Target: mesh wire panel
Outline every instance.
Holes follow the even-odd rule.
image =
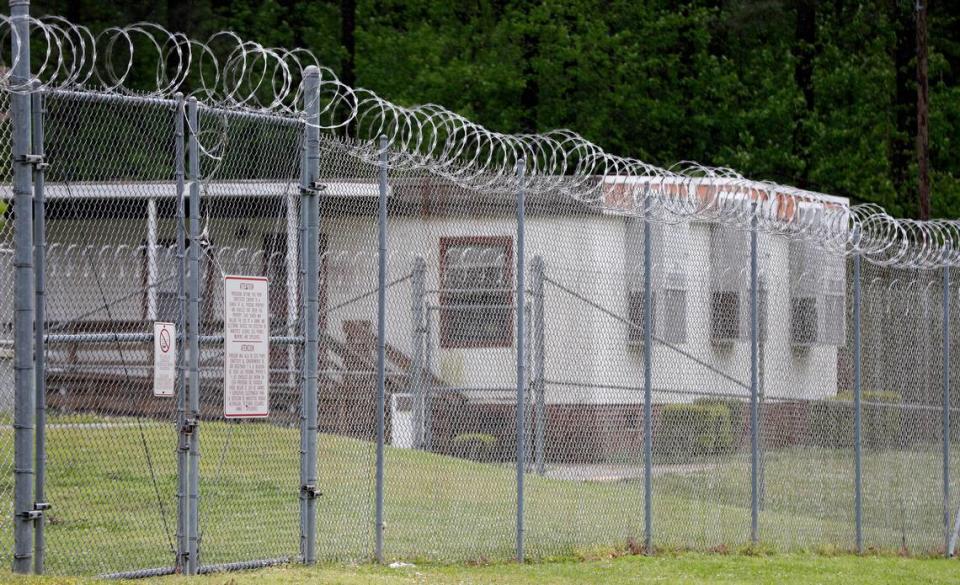
[[[767,334],[761,338],[759,371],[761,403],[760,540],[782,550],[833,548],[850,549],[854,540],[854,477],[851,337],[848,324],[850,290],[845,259],[801,242],[763,237],[760,252],[768,301]]]
[[[516,226],[514,197],[471,192],[455,186],[450,181],[425,173],[398,173],[391,176],[388,241],[390,282],[401,280],[387,292],[387,339],[389,343],[389,448],[385,460],[385,556],[445,560],[510,557],[514,549],[516,497],[516,361],[518,340],[516,334]]]
[[[516,193],[492,176],[487,189],[466,189],[436,170],[389,170],[385,356],[384,556],[388,559],[474,560],[511,558],[515,552],[517,495],[517,354],[524,347],[521,403],[526,556],[545,557],[598,548],[640,551],[644,537],[644,424],[652,427],[652,534],[655,547],[724,550],[751,542],[752,473],[756,471],[760,543],[781,551],[855,547],[853,262],[809,244],[765,234],[758,236],[758,467],[752,467],[750,233],[721,220],[645,223],[633,210],[587,204],[560,192],[530,193],[526,203],[525,301],[518,297]],[[97,573],[173,565],[177,522],[177,400],[152,397],[152,320],[182,322],[175,177],[175,104],[169,101],[60,92],[47,96],[47,334],[48,455],[47,568],[53,573]],[[297,119],[201,108],[200,237],[193,243],[200,251],[200,554],[203,565],[298,555],[299,430],[303,361],[303,275],[299,179],[304,125]],[[347,561],[370,559],[375,547],[377,401],[378,161],[359,156],[356,144],[327,135],[320,141],[319,325],[318,558]],[[863,534],[866,547],[923,554],[943,550],[942,272],[885,268],[864,263],[861,284]],[[236,422],[223,417],[224,275],[268,278],[270,419]],[[0,216],[0,413],[9,421],[12,403],[13,217],[8,208]],[[0,434],[3,563],[11,551],[12,427]],[[9,117],[0,115],[1,205],[12,200]],[[950,514],[960,502],[960,448],[952,448]],[[644,349],[652,357],[652,418],[644,421]],[[951,442],[960,428],[960,392],[953,391]],[[960,303],[953,285],[950,335],[960,327]],[[644,239],[650,240],[650,299],[645,295]],[[644,348],[645,303],[650,302],[652,347]],[[950,382],[958,388],[960,351],[954,343]],[[517,314],[525,315],[526,332],[517,338]]]
[[[638,269],[642,272],[642,249],[636,239],[640,234],[631,218],[608,214],[553,194],[529,198],[527,232],[528,297],[536,314],[529,324],[535,366],[527,381],[532,387],[527,445],[531,463],[526,497],[528,548],[534,556],[558,555],[595,547],[628,546],[643,539],[642,430],[643,413],[642,340],[637,320],[641,290],[636,288]]]
[[[302,336],[300,249],[300,203],[299,174],[303,127],[297,120],[204,109],[200,110],[198,136],[201,149],[200,284],[200,335],[221,336],[224,330],[224,277],[228,275],[259,276],[269,278],[268,306],[270,335],[276,337]],[[299,433],[302,344],[271,342],[269,352],[269,418],[261,420],[224,420],[224,347],[222,343],[201,343],[200,376],[200,450],[200,562],[208,564],[297,556],[299,544]]]
[[[318,504],[317,554],[319,558],[346,560],[370,559],[374,553],[376,403],[377,282],[377,168],[350,155],[346,145],[332,138],[324,138],[320,144],[319,182],[325,187],[320,191],[320,294],[319,313],[320,351],[318,392],[319,417],[318,466],[322,496]],[[389,389],[396,389],[398,367],[393,361],[387,360]],[[386,289],[392,295],[399,283]],[[391,272],[390,281],[400,275]]]
[[[685,330],[678,336],[679,322],[671,324],[655,308],[653,362],[653,454],[653,538],[657,546],[705,549],[737,546],[747,541],[750,533],[750,392],[749,233],[719,224],[698,222],[653,228],[667,233],[652,240],[653,305],[669,292],[656,276],[658,265],[671,267],[670,271],[685,281]],[[761,312],[761,335],[765,331]]]
[[[148,300],[159,290],[176,284],[175,254],[148,241],[151,221],[156,226],[157,244],[174,240],[174,105],[129,98],[91,100],[89,96],[62,94],[47,96],[46,129],[47,265],[46,333],[77,336],[68,341],[47,343],[47,496],[55,507],[46,514],[47,570],[56,573],[107,572],[173,564],[176,527],[176,461],[175,398],[153,398],[153,349],[151,341],[153,330]],[[141,334],[140,341],[118,341],[113,335]],[[167,320],[178,321],[177,306],[173,304]]]
[[[0,415],[2,422],[0,429],[0,504],[0,563],[7,567],[12,562],[14,441],[13,427],[14,385],[13,323],[14,309],[14,228],[11,151],[12,127],[9,114],[10,94],[0,90]]]
[[[864,448],[864,539],[868,546],[911,553],[928,554],[943,549],[942,512],[942,424],[941,281],[938,273],[902,270],[877,271],[865,270],[864,326],[870,329],[864,340],[863,442]]]
[[[950,422],[948,435],[949,439],[949,458],[948,487],[950,496],[946,506],[950,516],[951,522],[955,522],[956,515],[960,512],[960,444],[960,394],[957,390],[960,386],[960,352],[957,347],[957,339],[955,333],[960,325],[960,303],[958,299],[959,283],[960,274],[954,269],[949,269],[949,274],[951,286],[948,292],[950,305],[948,314],[949,336],[951,347],[949,366],[950,370],[950,375],[948,380],[950,384],[949,410]],[[942,338],[938,341],[943,342]]]

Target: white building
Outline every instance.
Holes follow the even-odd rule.
[[[419,384],[408,373],[420,362],[430,373],[431,384],[466,404],[485,405],[503,421],[516,395],[515,283],[516,223],[513,198],[470,193],[426,179],[403,179],[391,183],[388,237],[390,287],[387,296],[387,340],[391,348],[391,389],[403,410]],[[639,427],[642,390],[643,223],[637,216],[605,212],[558,195],[528,195],[526,222],[526,267],[543,264],[543,324],[537,319],[537,275],[527,273],[528,380],[542,381],[542,401],[555,419]],[[151,320],[175,320],[178,279],[175,239],[175,186],[170,183],[81,183],[72,185],[48,184],[47,325],[51,331],[144,331]],[[654,335],[653,382],[655,404],[749,397],[749,233],[706,220],[652,225]],[[766,400],[818,399],[837,395],[838,346],[845,344],[845,265],[843,259],[786,238],[759,235],[761,319],[761,389]],[[262,274],[271,278],[271,307],[274,335],[296,334],[300,317],[298,245],[298,190],[295,183],[224,182],[207,184],[203,195],[204,257],[201,274],[201,317],[205,333],[216,334],[221,322],[221,281],[223,274]],[[372,182],[341,180],[327,183],[321,194],[321,328],[329,340],[322,357],[321,395],[333,393],[358,366],[348,356],[375,332],[377,258],[376,185]],[[61,346],[50,349],[51,368],[116,360],[109,345],[92,351]],[[275,347],[276,383],[296,389],[295,351]],[[149,352],[130,352],[128,368],[147,378]],[[12,291],[12,257],[7,249],[0,256],[3,291]],[[13,378],[0,373],[2,404],[9,406]],[[0,317],[12,317],[12,294],[0,297]],[[213,385],[220,376],[214,359],[204,374]],[[530,401],[538,404],[540,393],[531,391]]]

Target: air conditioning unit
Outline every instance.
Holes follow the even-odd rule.
[[[630,321],[627,332],[628,344],[633,347],[642,345],[644,340],[644,294],[642,290],[636,290],[628,292],[628,317]],[[657,294],[653,291],[652,298],[652,302],[655,303]],[[656,315],[652,305],[651,310],[651,314]],[[654,316],[654,324],[656,323]]]
[[[796,347],[809,347],[817,343],[819,329],[817,297],[813,296],[791,297],[791,315],[790,334],[791,344]]]

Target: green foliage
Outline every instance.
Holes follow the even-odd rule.
[[[731,411],[728,405],[721,403],[698,402],[690,404],[669,404],[662,407],[654,441],[658,453],[669,461],[690,461],[702,457],[720,454],[728,450],[733,444],[733,430],[731,418]]]
[[[454,437],[452,441],[458,456],[475,460],[487,460],[496,444],[497,440],[494,436],[482,433],[463,433]]]
[[[894,448],[900,446],[901,434],[907,413],[899,405],[901,399],[898,393],[890,391],[863,391],[861,398],[862,443],[865,448],[875,449]],[[848,391],[840,393],[833,399],[812,403],[810,407],[810,443],[817,446],[835,448],[848,448],[854,445],[854,409],[852,392]]]
[[[352,61],[357,83],[401,104],[439,103],[502,132],[572,128],[610,151],[666,166],[685,159],[734,167],[749,177],[770,179],[882,204],[895,214],[916,214],[915,134],[912,3],[871,0],[856,3],[773,0],[682,1],[518,0],[455,2],[435,0],[360,0],[355,3],[355,58],[351,60],[344,42],[341,9],[354,3],[340,0],[211,0],[105,3],[88,0],[44,0],[34,3],[33,14],[58,13],[97,29],[148,19],[199,38],[227,28],[266,45],[306,47],[341,74]],[[930,5],[930,141],[934,215],[960,217],[960,0],[948,0]],[[146,62],[135,64],[132,80],[152,78],[153,71]],[[813,19],[812,39],[799,33],[803,15]],[[896,57],[903,46],[908,54]]]

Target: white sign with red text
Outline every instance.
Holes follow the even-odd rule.
[[[269,416],[269,280],[264,276],[224,276],[224,340],[225,362],[224,385],[224,414],[226,418],[263,418]]]

